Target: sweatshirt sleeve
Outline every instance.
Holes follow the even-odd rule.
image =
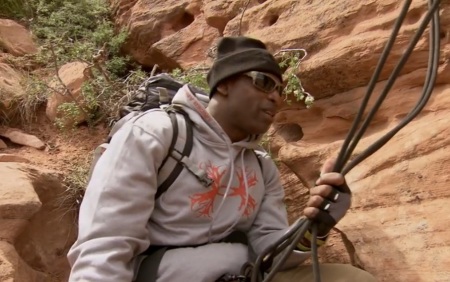
[[[147,224],[154,207],[154,197],[157,187],[157,172],[159,166],[166,155],[173,131],[167,114],[150,117],[144,115],[132,123],[127,124],[115,134],[110,143],[108,148],[98,160],[87,188],[80,208],[78,237],[68,254],[68,259],[71,266],[70,282],[79,281],[132,281],[134,258],[150,246]]]
[[[284,191],[280,179],[279,171],[268,155],[265,158],[261,157],[263,173],[265,185],[265,193],[257,215],[248,234],[249,241],[252,249],[256,256],[260,254],[285,234],[289,227],[286,207],[284,201]],[[283,266],[283,269],[287,269],[299,265],[310,256],[310,252],[301,252],[297,250],[294,250],[292,255],[287,259]]]

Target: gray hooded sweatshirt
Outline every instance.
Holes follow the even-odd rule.
[[[68,258],[72,268],[69,281],[127,282],[132,281],[137,261],[136,257],[151,245],[191,246],[205,244],[199,247],[186,247],[170,249],[162,259],[158,272],[158,282],[213,282],[225,273],[238,274],[242,265],[256,254],[260,253],[284,234],[288,228],[287,215],[283,200],[284,194],[277,168],[269,157],[261,158],[261,167],[252,149],[258,148],[258,139],[232,143],[224,131],[185,85],[174,97],[173,103],[182,107],[194,124],[194,143],[190,159],[200,168],[206,171],[214,183],[207,189],[185,168],[168,190],[155,201],[154,197],[160,180],[158,169],[167,155],[173,132],[172,123],[164,110],[152,110],[142,114],[130,121],[118,131],[97,163],[88,186],[80,209],[78,238],[68,253]],[[238,243],[215,243],[236,229],[247,233],[250,248]],[[294,251],[284,266],[289,267],[297,265],[309,257],[309,253]]]

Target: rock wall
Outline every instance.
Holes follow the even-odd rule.
[[[403,3],[393,0],[330,1],[250,0],[242,18],[242,10],[248,0],[175,1],[149,0],[110,0],[118,27],[128,28],[130,35],[124,50],[147,68],[157,64],[164,69],[192,67],[210,63],[216,40],[221,36],[243,34],[261,39],[275,52],[283,48],[306,48],[308,55],[298,71],[305,89],[318,99],[308,111],[301,103],[287,104],[277,116],[276,122],[270,132],[270,150],[279,160],[291,222],[300,216],[308,191],[306,187],[315,180],[320,165],[325,158],[336,155],[352,123],[378,59]],[[447,227],[450,209],[449,174],[450,160],[449,151],[450,43],[450,2],[441,0],[441,54],[438,78],[432,98],[422,113],[379,151],[351,171],[347,176],[354,195],[353,208],[331,236],[331,240],[320,251],[321,261],[350,263],[366,269],[382,281],[449,281],[450,232]],[[68,267],[65,255],[74,238],[75,227],[73,211],[61,216],[61,195],[65,195],[57,175],[14,163],[0,163],[0,281],[65,281]],[[356,155],[404,118],[421,94],[428,58],[428,38],[427,33],[420,41],[397,82],[356,150]],[[387,79],[427,10],[427,0],[418,0],[413,3],[373,95],[380,93]],[[35,52],[35,46],[26,38],[17,43],[17,32],[30,35],[9,21],[0,21],[0,34],[3,51],[15,56]],[[1,108],[7,108],[12,95],[21,95],[20,75],[4,63],[0,63]],[[14,26],[14,33],[2,26]]]
[[[353,244],[356,252],[351,254],[352,258],[345,256],[344,261],[356,263],[375,274],[382,281],[446,281],[450,279],[447,265],[449,261],[450,245],[450,231],[446,227],[450,210],[449,201],[450,193],[447,188],[450,178],[447,171],[450,166],[449,144],[449,116],[450,88],[448,84],[437,85],[431,100],[424,111],[382,148],[347,174],[347,178],[354,194],[354,199],[351,211],[338,226]],[[277,134],[273,141],[273,150],[277,150],[280,161],[286,167],[285,182],[289,196],[290,214],[293,219],[300,216],[301,209],[297,206],[305,196],[307,190],[303,184],[312,182],[316,178],[319,167],[325,158],[337,155],[366,88],[359,88],[317,102],[312,110],[286,110],[278,115],[278,122],[300,124],[304,133],[304,138],[298,142],[286,142]],[[353,153],[357,155],[397,124],[416,103],[422,91],[420,87],[409,86],[411,81],[416,81],[420,78],[413,73],[401,78],[374,120],[372,125]],[[345,253],[345,249],[340,236],[335,236],[322,254],[326,261],[335,261],[340,252]],[[303,183],[293,183],[288,180],[293,172],[303,179]],[[374,92],[379,94],[384,83],[380,83]]]
[[[39,170],[33,167],[11,162],[0,162],[0,281],[22,282],[52,282],[67,281],[69,268],[66,256],[69,247],[75,239],[76,231],[76,211],[67,206],[69,194],[61,184],[61,179],[57,173],[43,170]]]
[[[130,33],[126,49],[138,62],[149,67],[158,64],[164,68],[171,68],[175,66],[188,67],[210,62],[208,55],[214,46],[218,36],[244,34],[264,40],[273,52],[283,48],[305,48],[309,55],[299,69],[304,86],[318,98],[329,96],[362,86],[367,84],[375,67],[385,43],[400,12],[403,2],[392,0],[335,1],[329,2],[303,0],[299,1],[282,0],[272,1],[251,0],[241,21],[241,13],[248,0],[229,1],[225,0],[198,1],[111,0],[118,25],[128,29]],[[385,69],[382,73],[381,80],[386,79],[427,11],[427,1],[421,0],[412,2],[410,10],[397,39],[394,49]],[[427,64],[426,54],[428,38],[424,37],[419,43],[408,65],[404,68],[403,73],[408,73]],[[448,43],[449,38],[448,29],[450,18],[450,4],[442,0],[441,11],[442,41]]]

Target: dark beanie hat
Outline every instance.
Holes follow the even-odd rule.
[[[207,80],[210,87],[210,96],[215,92],[216,88],[221,81],[234,75],[251,71],[259,71],[269,73],[274,75],[282,81],[282,72],[277,62],[270,52],[267,49],[265,44],[259,40],[246,37],[240,36],[238,37],[225,37],[220,40],[217,47],[217,56],[207,76]]]

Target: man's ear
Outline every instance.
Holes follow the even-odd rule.
[[[223,82],[221,83],[217,86],[217,90],[218,94],[224,96],[228,96],[229,88],[228,84],[227,82]]]

